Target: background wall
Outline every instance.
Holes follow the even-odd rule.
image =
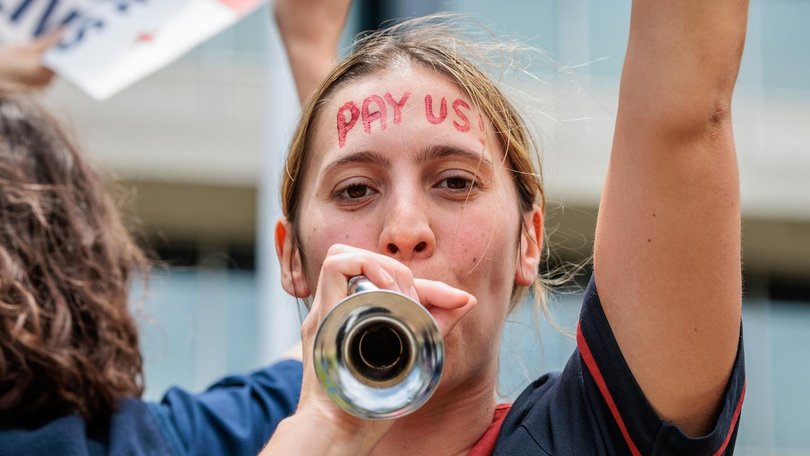
[[[143,304],[143,346],[147,359],[147,398],[157,398],[173,383],[196,391],[228,372],[253,369],[269,361],[296,334],[299,317],[294,303],[280,292],[273,277],[274,256],[264,235],[274,220],[275,183],[296,108],[286,64],[278,48],[267,10],[263,9],[174,64],[104,103],[96,103],[63,82],[48,94],[48,103],[70,121],[98,164],[124,180],[134,217],[155,251],[171,266],[155,273]],[[747,46],[733,106],[743,193],[743,236],[746,289],[744,307],[748,388],[739,438],[739,454],[810,454],[810,395],[806,391],[810,373],[802,347],[810,346],[810,194],[806,179],[810,172],[810,30],[804,25],[810,14],[810,0],[752,0]],[[544,48],[553,59],[533,68],[542,81],[528,86],[516,80],[513,87],[531,94],[528,116],[541,132],[547,187],[553,201],[550,215],[553,243],[560,261],[579,261],[589,255],[598,198],[607,161],[617,99],[618,83],[629,23],[629,2],[610,0],[393,1],[356,1],[346,37],[383,19],[444,9],[472,13],[497,31]],[[529,378],[545,370],[562,368],[574,344],[543,322],[538,343],[529,310],[522,307],[509,325],[503,348],[502,393],[514,397]],[[573,329],[580,297],[566,294],[556,297],[555,319]]]

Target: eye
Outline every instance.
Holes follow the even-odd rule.
[[[360,184],[355,184],[347,187],[341,192],[349,198],[353,199],[357,199],[361,198],[365,196],[369,193],[369,189],[366,185]]]
[[[468,192],[480,186],[473,176],[466,174],[453,174],[442,178],[434,187],[451,192]]]
[[[471,187],[475,186],[475,182],[471,179],[461,176],[453,176],[445,179],[440,183],[440,186],[453,190],[466,190],[471,188]]]
[[[352,204],[361,202],[378,193],[378,192],[365,182],[350,181],[344,185],[338,186],[331,196],[340,203],[347,204]]]

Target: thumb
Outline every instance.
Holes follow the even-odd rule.
[[[441,282],[423,279],[415,279],[415,285],[420,301],[432,315],[436,321],[442,336],[446,336],[453,328],[477,303],[477,299],[471,294]]]

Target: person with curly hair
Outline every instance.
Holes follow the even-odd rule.
[[[198,395],[174,387],[157,403],[143,401],[143,362],[136,323],[130,311],[130,290],[150,274],[150,262],[127,229],[115,201],[101,176],[89,163],[75,141],[51,114],[19,90],[20,84],[3,85],[3,76],[32,88],[37,72],[9,71],[0,64],[0,455],[12,454],[129,455],[188,455],[201,454],[254,455],[260,451],[280,420],[294,413],[301,383],[301,362],[299,349],[288,352],[280,362],[248,374],[228,376]],[[305,18],[303,2],[280,2],[276,15],[296,73],[296,84],[304,97],[315,90],[316,84],[333,66],[338,37],[348,12],[349,0],[320,4],[329,14]],[[40,68],[31,61],[16,62],[16,68]],[[317,28],[317,40],[312,42],[312,27]]]

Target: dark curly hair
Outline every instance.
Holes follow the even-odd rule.
[[[128,308],[129,291],[135,274],[147,275],[150,264],[125,227],[117,208],[103,181],[85,160],[74,143],[55,119],[30,99],[0,94],[0,417],[16,424],[35,425],[64,414],[77,413],[92,422],[107,417],[115,408],[116,401],[123,397],[139,397],[142,393],[142,358],[139,350],[136,324]]]

